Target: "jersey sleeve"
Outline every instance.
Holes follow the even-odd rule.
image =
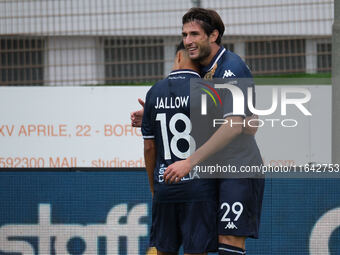
[[[227,79],[229,83],[233,84],[236,87],[233,93],[229,90],[225,90],[223,105],[223,118],[230,116],[239,116],[244,117],[252,115],[249,109],[248,104],[248,88],[252,88],[252,93],[251,97],[252,101],[252,105],[255,106],[255,93],[254,84],[253,80],[252,75],[247,65],[241,60],[237,64],[238,67],[235,72],[236,79]],[[240,105],[238,104],[243,99],[242,103],[243,111],[240,110]],[[234,103],[235,99],[237,101]]]
[[[231,116],[239,116],[244,117],[252,115],[252,114],[248,106],[248,97],[250,97],[252,102],[251,103],[255,108],[255,93],[253,79],[251,78],[240,78],[234,80],[231,85],[235,86],[230,89],[224,89],[223,100],[223,118]],[[253,94],[249,96],[249,88],[252,88],[251,93]]]
[[[142,121],[142,125],[141,129],[142,133],[144,139],[153,139],[155,138],[154,127],[154,121],[152,121],[152,98],[151,93],[152,95],[152,89],[150,89],[147,94],[146,97],[144,108],[144,112]]]

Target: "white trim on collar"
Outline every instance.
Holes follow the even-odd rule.
[[[217,249],[229,252],[236,253],[244,255],[246,254],[245,250],[244,252],[232,249],[224,248],[225,247],[220,247]]]
[[[198,77],[202,77],[196,72],[192,71],[178,71],[176,72],[172,72],[168,75],[172,75],[186,73],[197,75]]]
[[[222,55],[226,50],[225,47],[220,53],[212,65],[207,72],[211,71],[211,70],[215,65]]]

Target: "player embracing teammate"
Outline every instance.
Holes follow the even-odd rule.
[[[213,181],[209,180],[192,180],[187,177],[191,169],[216,153],[224,154],[227,162],[238,165],[260,165],[262,161],[254,136],[245,134],[241,125],[223,125],[201,146],[192,155],[189,149],[176,147],[182,146],[178,139],[172,139],[177,133],[191,130],[191,126],[186,98],[189,94],[189,85],[181,86],[180,80],[188,82],[189,75],[194,75],[191,70],[179,70],[177,74],[171,73],[165,82],[156,83],[147,94],[142,127],[143,134],[145,141],[145,160],[151,186],[156,185],[153,204],[153,221],[151,239],[159,241],[153,243],[161,254],[177,254],[179,243],[183,243],[185,254],[202,254],[211,250],[213,245],[214,231],[206,227],[208,223],[207,217],[215,215],[208,207],[217,210],[218,248],[219,255],[245,254],[245,241],[247,237],[258,238],[260,218],[264,188],[264,180],[260,178],[226,178]],[[240,57],[220,46],[224,30],[224,25],[220,17],[215,11],[201,8],[192,8],[182,18],[182,31],[183,43],[190,60],[200,66],[200,73],[205,79],[220,78],[240,78],[251,79],[252,75],[246,65]],[[228,122],[241,123],[246,116],[233,115],[232,104],[226,103],[223,107],[223,116]],[[176,97],[184,97],[179,99],[183,104],[180,108],[170,109],[165,107],[164,101],[176,100]],[[212,201],[208,196],[214,196],[214,191],[211,187],[212,182],[217,190],[214,198],[218,203],[217,209]],[[166,198],[171,200],[171,205],[159,199],[164,193]],[[162,221],[161,217],[168,218],[168,224]],[[209,244],[204,247],[202,237]],[[194,188],[198,190],[199,196],[195,196]],[[171,80],[172,75],[178,75],[183,77],[175,77]],[[198,229],[196,225],[202,225],[202,229]],[[248,90],[241,89],[245,94]],[[136,121],[132,115],[132,122]]]

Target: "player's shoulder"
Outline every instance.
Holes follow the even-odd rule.
[[[167,78],[164,78],[164,79],[157,81],[154,85],[153,84],[150,88],[147,93],[147,95],[152,96],[150,95],[156,94],[162,91],[163,89],[164,91],[164,86],[166,86],[168,81],[167,82]]]
[[[250,78],[252,77],[251,72],[249,68],[240,56],[233,52],[229,50],[225,50],[224,54],[222,55],[221,62],[221,69],[223,78],[227,78],[235,76],[235,77]]]
[[[168,91],[171,90],[173,86],[183,88],[183,84],[188,85],[188,81],[193,78],[200,78],[200,77],[199,73],[193,70],[189,69],[180,69],[172,71],[171,71],[169,75],[165,78],[156,82],[149,90],[148,93],[150,95],[160,95],[160,94],[164,95],[171,92]]]
[[[194,70],[188,69],[179,69],[171,71],[168,77],[169,83],[169,89],[173,92],[177,93],[181,93],[187,89],[190,85],[190,80],[193,79],[197,79],[201,78],[199,74],[199,73]]]
[[[245,63],[244,62],[240,56],[235,53],[231,51],[226,49],[222,57],[225,59],[223,60],[229,60],[227,61],[233,64],[237,64],[241,65]],[[224,63],[226,62],[224,61],[223,61]]]

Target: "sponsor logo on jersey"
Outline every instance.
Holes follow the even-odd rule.
[[[159,177],[158,181],[159,183],[164,182],[164,173],[167,167],[167,166],[164,165],[166,164],[161,164],[159,169],[159,173],[158,177]]]

